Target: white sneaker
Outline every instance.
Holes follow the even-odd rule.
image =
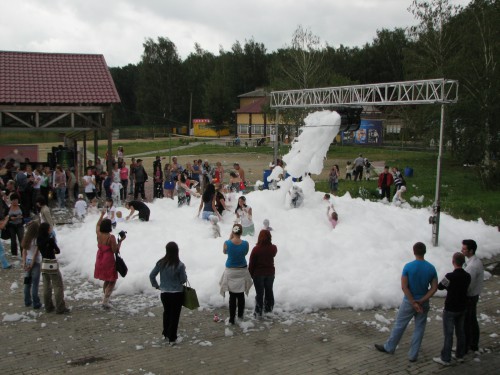
[[[444,366],[449,366],[450,364],[450,362],[446,362],[444,361],[439,357],[435,357],[434,356],[433,361],[440,364]]]
[[[455,360],[459,363],[464,363],[465,361],[466,360],[462,357],[463,358],[457,358],[455,354],[454,355],[453,353],[452,358]]]

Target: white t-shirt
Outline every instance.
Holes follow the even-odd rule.
[[[29,249],[26,250],[26,260],[29,261],[27,260],[33,261],[33,258],[35,254],[36,252],[37,254],[35,261],[37,263],[41,263],[42,259],[40,252],[37,253],[37,249],[36,239],[33,239],[33,240],[30,245]]]
[[[246,206],[244,209],[244,210],[241,208],[238,209],[238,213],[240,218],[242,227],[248,227],[252,225],[253,223],[251,216],[248,214],[248,210],[252,209],[251,208],[250,206]],[[244,211],[245,209],[247,212]]]
[[[119,182],[121,181],[120,176],[120,170],[113,170],[115,169],[112,170],[113,180],[115,182]]]
[[[120,196],[120,191],[123,187],[123,185],[121,183],[117,182],[113,182],[110,187],[113,196]]]
[[[86,183],[87,182],[89,183],[85,185],[85,190],[84,188],[85,193],[93,193],[95,188],[95,176],[92,175],[92,176],[87,175],[83,177],[83,179]]]
[[[107,215],[106,213],[106,218],[110,219],[112,223],[115,223],[116,221],[116,207],[114,206],[111,207],[106,209]]]
[[[41,184],[43,180],[41,175],[38,172],[34,171],[33,173],[34,181],[33,188],[35,189],[39,189],[41,188]]]
[[[84,200],[80,199],[75,204],[75,212],[76,216],[80,217],[84,216],[87,212],[87,204]]]

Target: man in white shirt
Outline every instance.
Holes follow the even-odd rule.
[[[477,319],[477,303],[482,290],[484,275],[484,270],[482,262],[475,254],[477,249],[477,245],[475,241],[471,239],[466,239],[462,241],[462,252],[467,259],[466,260],[465,271],[469,273],[471,277],[471,281],[467,293],[467,305],[464,325],[466,340],[466,351],[470,350],[474,352],[479,352],[479,341],[480,331]]]

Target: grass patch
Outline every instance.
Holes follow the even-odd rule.
[[[1,140],[0,144],[30,144],[49,143],[62,142],[62,137],[58,133],[54,132],[44,132],[40,131],[35,134],[24,130],[25,129],[19,129],[19,131],[8,131],[0,132],[0,136]]]
[[[441,166],[441,189],[440,193],[441,211],[465,220],[475,220],[482,218],[488,225],[498,225],[500,221],[500,201],[497,188],[493,190],[485,188],[480,182],[479,171],[474,167],[465,167],[456,161],[451,154],[447,153],[443,155]],[[331,148],[328,154],[328,159],[332,162],[344,166],[346,160],[353,160],[360,152],[372,161],[383,161],[390,166],[396,166],[403,171],[406,166],[412,167],[414,171],[413,177],[405,177],[408,189],[406,196],[407,201],[412,196],[424,196],[424,203],[410,202],[413,207],[427,207],[432,205],[435,198],[436,186],[437,152],[389,150],[378,148],[350,147],[336,147]],[[341,180],[339,184],[339,195],[349,192],[353,197],[360,197],[359,186],[369,192],[369,199],[376,200],[377,180],[358,182]],[[319,190],[328,191],[328,181],[321,181],[316,185]]]

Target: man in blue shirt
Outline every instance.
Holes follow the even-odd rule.
[[[415,317],[415,326],[408,355],[410,362],[414,362],[417,360],[419,351],[425,330],[429,308],[429,300],[434,294],[438,288],[437,273],[435,267],[424,259],[426,248],[425,244],[418,242],[414,244],[413,249],[415,260],[405,265],[403,269],[401,280],[401,286],[404,293],[404,297],[399,309],[394,325],[389,338],[384,345],[375,344],[375,348],[383,353],[393,354],[408,324]]]

